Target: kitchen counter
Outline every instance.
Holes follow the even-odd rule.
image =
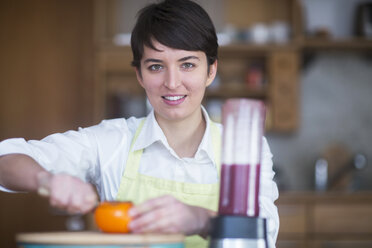
[[[339,201],[343,202],[347,199],[354,201],[372,201],[372,191],[358,191],[352,192],[330,191],[323,192],[307,191],[286,191],[284,192],[280,192],[279,197],[276,203],[282,204],[296,202],[309,203],[314,201],[319,202],[328,202]]]
[[[280,219],[280,228],[277,246],[278,248],[283,247],[319,248],[336,247],[348,248],[355,247],[372,247],[372,192],[361,192],[325,192],[321,193],[315,192],[281,192],[279,198],[276,203],[278,207]]]

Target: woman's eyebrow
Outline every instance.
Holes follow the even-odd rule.
[[[163,61],[163,60],[151,58],[147,58],[149,59],[145,59],[144,61],[145,65],[147,63],[162,63]],[[177,61],[179,62],[183,62],[191,59],[195,59],[200,60],[199,57],[195,56],[188,56],[181,58]]]
[[[143,62],[146,63],[161,63],[164,61],[157,59],[150,58],[148,59],[147,59]]]
[[[191,59],[195,59],[200,60],[199,57],[195,56],[186,56],[188,57],[184,57],[178,60],[180,62],[186,61]]]

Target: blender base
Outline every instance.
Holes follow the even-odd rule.
[[[260,248],[267,248],[266,244],[266,240],[262,239],[249,239],[229,238],[225,238],[223,239],[214,239],[210,241],[210,248],[228,248],[226,247],[243,248],[251,247]]]
[[[266,219],[257,217],[237,216],[221,215],[216,217],[211,220],[210,243],[209,248],[267,248],[266,223]]]

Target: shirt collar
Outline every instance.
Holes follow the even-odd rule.
[[[211,126],[211,121],[207,112],[203,106],[202,107],[202,112],[204,117],[206,121],[206,129],[201,142],[195,156],[195,158],[197,158],[202,155],[203,151],[208,156],[210,160],[214,161],[214,154],[211,134],[212,136],[210,124]]]
[[[160,142],[166,147],[171,150],[164,134],[162,130],[155,119],[154,110],[152,110],[148,115],[143,126],[141,131],[133,147],[134,150],[138,150],[143,149],[151,145],[156,142]],[[211,121],[207,112],[202,105],[202,112],[204,117],[206,121],[206,129],[201,142],[195,155],[196,159],[202,158],[204,152],[208,156],[211,161],[214,161],[214,154],[210,128]]]
[[[159,141],[166,145],[168,144],[166,140],[166,138],[163,132],[155,119],[154,110],[152,110],[147,116],[143,125],[141,132],[140,132],[136,141],[132,148],[135,150],[140,150],[145,148],[149,146],[158,141]]]

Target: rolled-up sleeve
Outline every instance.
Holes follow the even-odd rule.
[[[278,198],[279,195],[277,186],[273,179],[275,174],[273,170],[273,165],[272,158],[273,156],[271,152],[268,144],[266,138],[264,138],[263,141],[262,156],[261,173],[260,196],[259,200],[260,208],[260,216],[267,219],[267,232],[269,247],[271,248],[275,247],[275,245],[279,229],[279,217],[277,208],[274,203]]]
[[[52,134],[41,140],[31,140],[27,141],[22,138],[18,138],[8,139],[0,142],[0,156],[2,155],[18,153],[27,155],[31,157],[36,161],[44,168],[52,173],[67,173],[77,177],[84,181],[93,181],[95,175],[97,160],[97,150],[94,146],[94,135],[87,129],[80,128],[78,131],[70,131],[63,133]],[[0,190],[10,191],[2,187]]]

